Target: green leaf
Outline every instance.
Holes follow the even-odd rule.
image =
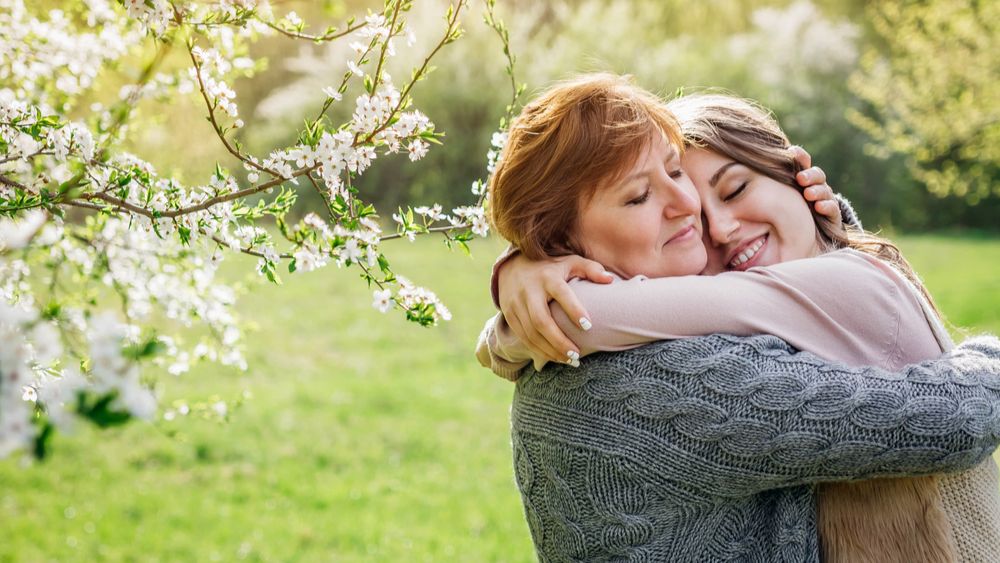
[[[165,350],[165,345],[155,336],[151,336],[146,341],[125,346],[123,350],[123,356],[137,361],[151,357]]]
[[[60,315],[62,307],[60,303],[54,300],[50,300],[41,311],[41,315],[43,319],[50,320],[58,319]]]
[[[129,421],[132,417],[128,412],[111,409],[111,405],[118,396],[118,392],[114,392],[99,396],[84,392],[80,392],[77,396],[77,412],[83,418],[89,420],[102,429],[121,425]]]
[[[48,420],[41,417],[36,417],[33,422],[41,427],[35,437],[33,447],[33,455],[38,460],[44,460],[48,454],[49,444],[54,430],[54,426]]]

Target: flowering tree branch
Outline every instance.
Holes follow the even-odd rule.
[[[450,318],[450,312],[434,293],[395,273],[380,246],[383,241],[437,233],[458,246],[486,233],[484,180],[475,182],[470,204],[447,212],[439,205],[400,208],[386,224],[358,187],[357,179],[383,155],[404,153],[415,162],[443,137],[429,117],[414,107],[412,94],[442,50],[462,37],[461,19],[469,0],[458,0],[446,11],[442,34],[399,87],[386,70],[401,41],[413,46],[416,36],[406,21],[413,0],[387,0],[382,10],[312,34],[293,11],[277,18],[268,3],[244,0],[184,4],[170,0],[89,0],[78,21],[51,12],[48,19],[33,13],[22,0],[9,0],[0,9],[0,50],[14,55],[0,60],[0,73],[13,87],[0,86],[0,457],[25,448],[42,457],[52,431],[82,419],[104,427],[156,414],[156,395],[140,378],[139,365],[150,361],[177,375],[201,359],[245,369],[234,289],[215,275],[229,252],[257,257],[257,273],[278,284],[280,268],[296,274],[332,265],[356,268],[373,290],[373,307],[382,312],[397,310],[424,327]],[[268,35],[315,43],[349,41],[354,54],[338,84],[323,89],[326,98],[293,144],[256,156],[230,135],[247,126],[240,114],[233,80],[254,72],[248,44]],[[246,174],[241,179],[219,164],[202,184],[188,186],[121,148],[132,132],[136,111],[146,99],[183,96],[196,91],[211,130]],[[85,120],[73,108],[102,99],[108,88],[98,88],[108,68],[123,60],[145,60],[133,81]],[[500,123],[503,130],[524,87],[515,82],[508,35],[489,0],[484,20],[501,38],[512,86],[512,98]],[[304,180],[323,199],[323,214],[310,213],[293,223],[288,216]],[[358,93],[349,119],[336,123],[328,110],[342,101],[353,85]],[[169,69],[169,52],[182,40],[190,65]],[[486,168],[492,169],[505,137],[495,133]],[[104,294],[117,296],[109,309]],[[189,335],[184,329],[196,326],[204,329]],[[54,67],[49,61],[74,61]]]

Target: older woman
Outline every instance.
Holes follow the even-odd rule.
[[[983,459],[997,442],[995,340],[963,345],[950,359],[912,367],[895,376],[873,368],[840,368],[794,351],[773,337],[740,338],[715,336],[685,339],[595,359],[576,372],[536,373],[520,380],[512,413],[516,469],[533,537],[543,559],[596,558],[643,554],[658,560],[808,560],[818,558],[813,482],[968,469]],[[614,77],[600,75],[557,86],[526,108],[516,123],[490,188],[496,228],[529,258],[566,254],[592,256],[625,280],[612,283],[614,299],[584,300],[593,320],[592,339],[596,349],[622,349],[647,341],[723,331],[778,334],[799,348],[825,352],[833,359],[892,368],[940,354],[946,337],[928,324],[926,303],[911,281],[871,255],[848,251],[777,265],[768,272],[701,278],[670,278],[675,285],[660,290],[657,278],[700,273],[710,261],[702,239],[701,204],[680,163],[682,144],[672,117],[654,97]],[[747,162],[748,156],[721,150],[692,165],[718,197],[705,205],[711,245],[727,249],[722,263],[741,269],[813,256],[838,242],[833,230],[819,234],[801,198],[786,186],[767,184],[794,172],[767,170],[768,161]],[[978,553],[983,536],[953,534],[937,483],[912,481],[910,488],[885,485],[878,491],[916,503],[922,514],[890,514],[903,528],[903,538],[868,533],[868,541],[903,542],[907,545],[865,543],[865,531],[829,528],[823,542],[831,559],[953,560],[958,538],[962,555]],[[529,355],[517,356],[501,317],[495,330],[486,331],[480,359],[507,374]],[[918,328],[890,342],[850,335],[856,311],[894,311],[880,328]],[[715,228],[711,215],[731,200],[769,194],[762,205],[742,206],[748,230]],[[761,144],[768,140],[754,123],[735,118],[728,124]],[[661,329],[633,316],[651,319],[668,313],[690,324]],[[784,325],[767,314],[783,304],[792,320]],[[711,324],[735,315],[735,327]],[[724,245],[711,230],[731,238]],[[519,319],[522,327],[540,319]],[[575,325],[563,317],[564,331]]]

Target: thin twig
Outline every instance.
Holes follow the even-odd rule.
[[[4,175],[0,175],[0,183],[14,188],[32,192],[30,188],[21,184],[15,180],[11,179]]]
[[[202,68],[193,50],[194,46],[192,42],[187,42],[187,48],[188,52],[194,66],[200,93],[205,103],[209,113],[208,117],[213,128],[219,138],[229,153],[244,163],[248,164],[260,171],[273,176],[279,176],[272,171],[258,164],[244,155],[229,143],[215,116],[215,106],[209,98],[205,88],[202,76]]]
[[[260,252],[252,250],[251,248],[238,247],[238,250],[242,253],[261,258],[267,258],[267,256]],[[221,246],[228,248],[232,248],[227,242],[214,235],[209,235],[212,240]],[[293,258],[293,255],[285,253],[277,254],[277,256],[282,259],[289,259]]]
[[[335,28],[322,35],[315,35],[299,32],[284,29],[271,22],[258,18],[254,18],[268,27],[290,38],[312,41],[317,43],[328,42],[345,36],[366,26],[367,22],[358,23],[347,27],[343,31],[337,32]]]
[[[454,33],[461,9],[467,4],[466,0],[459,0],[452,14],[452,18],[448,20],[445,34],[443,38],[425,58],[417,71],[413,74],[413,78],[404,88],[400,95],[399,101],[382,124],[366,136],[364,140],[360,142],[355,142],[354,146],[364,145],[369,143],[392,122],[396,115],[402,108],[406,101],[410,92],[414,86],[421,78],[426,71],[432,58],[447,44]]]
[[[427,234],[441,232],[446,232],[458,229],[467,228],[471,226],[470,224],[460,224],[458,225],[453,225],[427,228],[423,231],[415,231],[412,233],[416,236],[423,234]],[[397,234],[387,235],[380,237],[380,242],[388,240],[397,239],[409,236],[408,234],[395,233]]]

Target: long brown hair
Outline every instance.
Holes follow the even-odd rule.
[[[583,253],[580,244],[574,240],[576,224],[582,208],[598,189],[619,179],[658,135],[682,151],[683,143],[678,123],[659,97],[631,83],[630,77],[599,73],[584,75],[554,85],[525,107],[511,125],[508,139],[489,184],[491,221],[498,232],[529,258],[537,260],[552,256]]]
[[[757,172],[798,190],[803,190],[795,178],[801,168],[788,150],[790,143],[771,113],[753,101],[721,94],[693,94],[680,97],[668,102],[667,106],[679,121],[687,145],[707,149],[729,158]],[[918,289],[933,310],[937,312],[933,299],[911,266],[894,243],[875,234],[851,227],[838,226],[809,206],[817,228],[817,241],[822,251],[844,248],[851,248],[878,258],[896,268]]]

